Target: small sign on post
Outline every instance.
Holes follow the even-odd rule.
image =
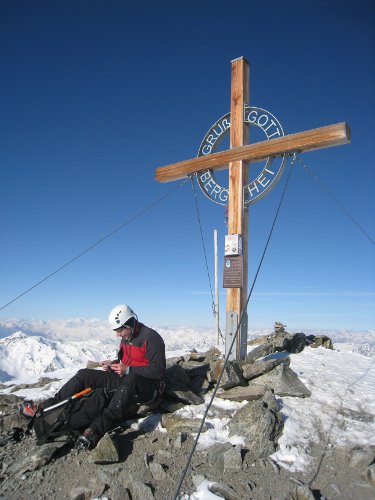
[[[224,288],[243,288],[244,284],[243,275],[244,277],[243,268],[244,260],[242,255],[240,256],[226,256],[224,259],[223,285]]]

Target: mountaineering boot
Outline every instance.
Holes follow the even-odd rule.
[[[78,442],[79,446],[86,449],[91,450],[96,447],[101,438],[101,436],[93,431],[93,430],[89,428],[84,431],[84,432],[80,437],[79,435]]]
[[[19,409],[20,413],[25,417],[30,419],[33,418],[36,413],[41,407],[40,405],[31,401],[25,401],[21,403],[20,402]]]

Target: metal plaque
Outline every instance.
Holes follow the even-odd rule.
[[[243,256],[225,256],[224,259],[223,285],[224,288],[241,288],[244,286],[243,281]]]

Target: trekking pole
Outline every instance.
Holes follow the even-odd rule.
[[[44,413],[48,412],[69,402],[73,400],[83,396],[87,394],[93,390],[92,388],[87,388],[77,393],[68,398],[63,401],[62,401],[44,409],[43,410]]]

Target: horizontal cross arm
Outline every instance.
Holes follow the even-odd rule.
[[[347,124],[345,122],[306,131],[252,144],[234,148],[224,151],[202,156],[161,167],[156,169],[156,180],[163,183],[182,179],[193,173],[208,169],[213,170],[221,170],[227,167],[230,162],[241,160],[251,162],[255,162],[263,160],[271,156],[274,157],[280,156],[286,153],[297,152],[305,152],[318,149],[346,144],[350,142],[350,130]]]

